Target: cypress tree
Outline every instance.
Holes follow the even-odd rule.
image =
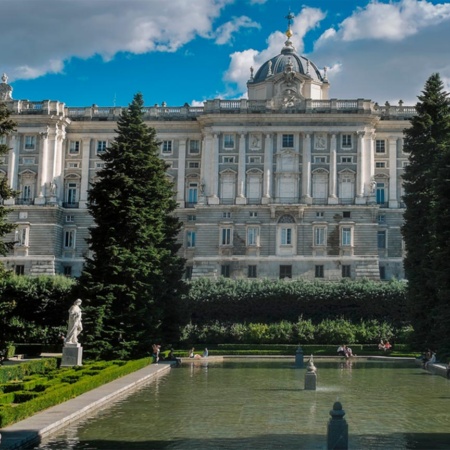
[[[88,198],[88,207],[95,224],[90,230],[89,244],[91,255],[87,260],[79,285],[84,299],[85,321],[84,341],[86,350],[96,357],[120,357],[125,358],[142,356],[151,352],[151,343],[175,339],[181,312],[180,297],[185,287],[182,277],[184,270],[184,260],[177,255],[180,246],[176,240],[182,225],[173,214],[176,207],[173,185],[166,175],[167,164],[158,157],[159,147],[154,129],[147,126],[143,121],[143,96],[138,92],[128,107],[122,113],[118,121],[117,136],[101,157],[105,164],[89,191]]]
[[[409,153],[409,163],[404,172],[404,200],[406,207],[402,231],[406,248],[406,255],[404,263],[406,276],[408,280],[408,297],[410,305],[411,320],[415,331],[415,343],[435,347],[437,343],[432,331],[436,324],[438,311],[437,304],[438,281],[436,275],[436,243],[438,222],[441,220],[439,211],[436,207],[442,191],[437,190],[436,174],[442,163],[442,153],[448,142],[450,130],[449,114],[450,106],[448,95],[443,89],[443,84],[438,74],[433,74],[427,81],[416,106],[417,115],[411,119],[411,127],[405,130],[404,152]]]

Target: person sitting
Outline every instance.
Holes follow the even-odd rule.
[[[430,364],[434,364],[436,361],[436,353],[434,352],[432,352],[431,358],[424,364],[424,368],[427,369],[428,369],[428,365]]]
[[[389,351],[392,347],[392,346],[389,341],[386,341],[384,345],[384,351]]]
[[[207,358],[209,354],[208,350],[206,347],[202,355],[203,358]]]
[[[342,345],[338,347],[337,352],[339,356],[346,356],[345,347],[346,346]]]
[[[385,350],[385,344],[383,340],[384,339],[381,339],[379,344],[378,345],[378,349],[381,350]]]
[[[352,357],[354,356],[351,348],[347,346],[345,347],[346,349],[346,356],[347,358]]]

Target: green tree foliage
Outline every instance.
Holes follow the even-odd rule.
[[[402,231],[406,247],[405,271],[408,282],[408,295],[411,319],[417,344],[437,347],[441,338],[436,333],[436,325],[448,308],[448,289],[442,285],[448,283],[450,242],[448,229],[449,207],[449,174],[450,104],[447,93],[443,89],[443,84],[438,74],[433,74],[428,80],[416,106],[417,114],[411,121],[411,127],[405,130],[404,152],[409,153],[409,163],[404,172],[404,200],[406,207]],[[442,295],[445,299],[443,309],[439,307],[439,299]],[[446,335],[450,320],[446,326]]]
[[[83,339],[86,351],[97,357],[138,357],[151,351],[152,342],[163,341],[167,343],[176,338],[182,313],[180,298],[185,286],[182,277],[184,270],[184,260],[177,255],[180,245],[176,240],[182,223],[172,214],[176,207],[173,185],[165,173],[167,166],[158,156],[159,149],[155,131],[143,122],[143,97],[138,93],[118,121],[117,137],[101,157],[106,164],[98,174],[98,178],[89,191],[89,210],[96,225],[90,229],[89,245],[92,255],[87,262],[79,283],[85,311]]]
[[[73,279],[62,276],[47,276],[33,277],[11,275],[0,280],[0,342],[4,344],[8,342],[23,343],[57,344],[61,343],[61,334],[65,333],[67,329],[68,310],[71,302],[70,295],[75,283]]]
[[[5,256],[13,246],[15,242],[7,242],[2,239],[5,235],[9,233],[15,229],[15,225],[7,221],[7,216],[10,211],[6,208],[0,205],[0,255]],[[10,118],[10,113],[7,107],[4,103],[0,103],[0,137],[8,136],[10,134],[15,130],[15,123]],[[5,176],[0,176],[0,199],[7,199],[14,196],[15,192],[9,187],[7,177]],[[6,144],[0,144],[0,155],[5,155],[8,153],[9,149]],[[2,263],[0,266],[0,277],[6,273]]]

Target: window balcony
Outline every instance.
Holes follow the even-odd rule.
[[[196,202],[185,202],[185,208],[195,208],[195,205],[198,203]]]
[[[275,203],[288,204],[299,204],[300,202],[298,198],[296,197],[275,197]]]
[[[33,205],[34,203],[34,199],[28,198],[16,198],[15,200],[15,204],[18,205]]]
[[[63,206],[63,208],[75,209],[79,208],[79,202],[64,202],[62,206]]]

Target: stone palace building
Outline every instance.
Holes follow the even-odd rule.
[[[255,71],[251,68],[248,83],[248,99],[235,100],[209,99],[202,107],[157,105],[146,108],[144,119],[148,125],[155,128],[160,142],[160,156],[170,165],[167,174],[174,183],[178,205],[176,213],[183,223],[181,252],[186,259],[186,277],[291,278],[338,280],[343,278],[385,280],[404,277],[403,262],[404,250],[400,228],[403,221],[402,174],[409,155],[403,153],[403,133],[416,109],[402,104],[381,106],[367,99],[330,99],[326,69],[320,71],[313,62],[298,54],[290,41],[290,26],[285,44],[279,53]],[[88,189],[103,163],[100,156],[114,138],[121,107],[96,107],[74,108],[57,101],[16,100],[4,74],[0,88],[0,100],[7,102],[18,131],[4,140],[10,148],[9,154],[0,158],[0,173],[19,194],[16,198],[1,200],[12,210],[8,218],[18,226],[14,234],[6,237],[16,241],[15,247],[3,260],[5,266],[19,274],[64,274],[78,277],[89,250],[86,241],[92,221],[86,206]]]

